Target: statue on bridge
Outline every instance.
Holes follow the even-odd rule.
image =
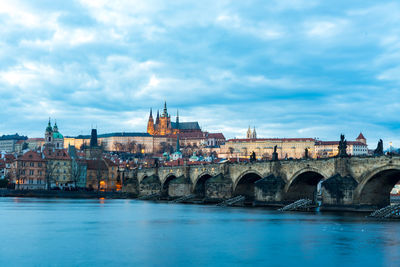
[[[274,152],[272,154],[272,159],[273,161],[277,161],[278,160],[277,145],[275,145],[274,148]]]
[[[339,152],[338,151],[338,156],[342,158],[346,157],[350,157],[349,156],[347,153],[347,141],[345,140],[345,136],[342,134],[341,133],[340,140],[338,148]]]
[[[305,150],[304,159],[308,159],[309,157],[309,152],[308,148],[305,148]]]
[[[250,156],[250,162],[255,162],[256,160],[256,155],[254,151],[253,151]]]
[[[374,156],[382,156],[384,154],[383,151],[383,141],[384,140],[380,139],[377,145],[377,147],[374,151]]]

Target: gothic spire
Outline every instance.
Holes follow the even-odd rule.
[[[150,108],[150,116],[148,117],[152,118],[152,108]]]
[[[167,108],[166,100],[164,104],[163,117],[168,117]]]

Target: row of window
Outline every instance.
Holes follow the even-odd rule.
[[[29,184],[43,184],[45,183],[44,180],[40,179],[34,179],[30,178],[28,179],[20,179],[19,183],[22,184],[26,184],[27,181],[28,183]]]
[[[19,170],[19,174],[21,175],[25,175],[26,174],[26,170]],[[35,175],[35,170],[29,170],[28,174],[31,175]],[[43,174],[42,170],[37,170],[36,173],[40,176]]]
[[[29,162],[29,166],[31,167],[35,167],[35,162]],[[42,162],[38,162],[37,165],[37,167],[42,167],[42,165],[43,167]],[[24,167],[27,166],[27,162],[22,162],[22,166]]]

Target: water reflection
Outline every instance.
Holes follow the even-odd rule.
[[[209,206],[159,204],[130,200],[94,199],[90,200],[40,199],[16,198],[0,198],[0,235],[5,245],[0,246],[0,266],[39,266],[53,265],[64,266],[125,265],[166,266],[199,265],[234,266],[243,264],[261,266],[318,266],[372,266],[397,266],[399,260],[400,224],[396,222],[382,222],[365,218],[363,214],[311,213],[281,213],[274,210],[262,209],[228,208]]]

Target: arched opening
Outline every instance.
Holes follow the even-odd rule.
[[[167,177],[162,186],[161,195],[161,197],[168,198],[169,196],[169,194],[168,194],[170,182],[175,179],[176,179],[176,176],[175,175],[171,175]]]
[[[317,201],[317,197],[318,191],[321,187],[321,182],[324,178],[324,176],[316,172],[312,171],[307,171],[300,174],[292,180],[287,189],[285,200],[289,202],[296,201],[300,199],[305,199],[305,198],[313,200],[315,202]]]
[[[196,196],[198,198],[205,198],[206,194],[206,182],[209,178],[213,177],[212,176],[208,174],[203,174],[205,175],[200,176],[197,181],[194,188],[193,192]]]
[[[245,196],[246,200],[246,202],[253,201],[254,201],[255,197],[255,182],[263,178],[259,174],[253,173],[251,172],[244,175],[240,178],[239,179],[233,193],[234,196],[238,196],[240,195]]]
[[[379,172],[368,179],[361,189],[359,197],[359,203],[363,205],[371,205],[379,207],[383,207],[389,205],[391,201],[391,192],[395,185],[399,182],[400,178],[400,169],[390,169]]]

